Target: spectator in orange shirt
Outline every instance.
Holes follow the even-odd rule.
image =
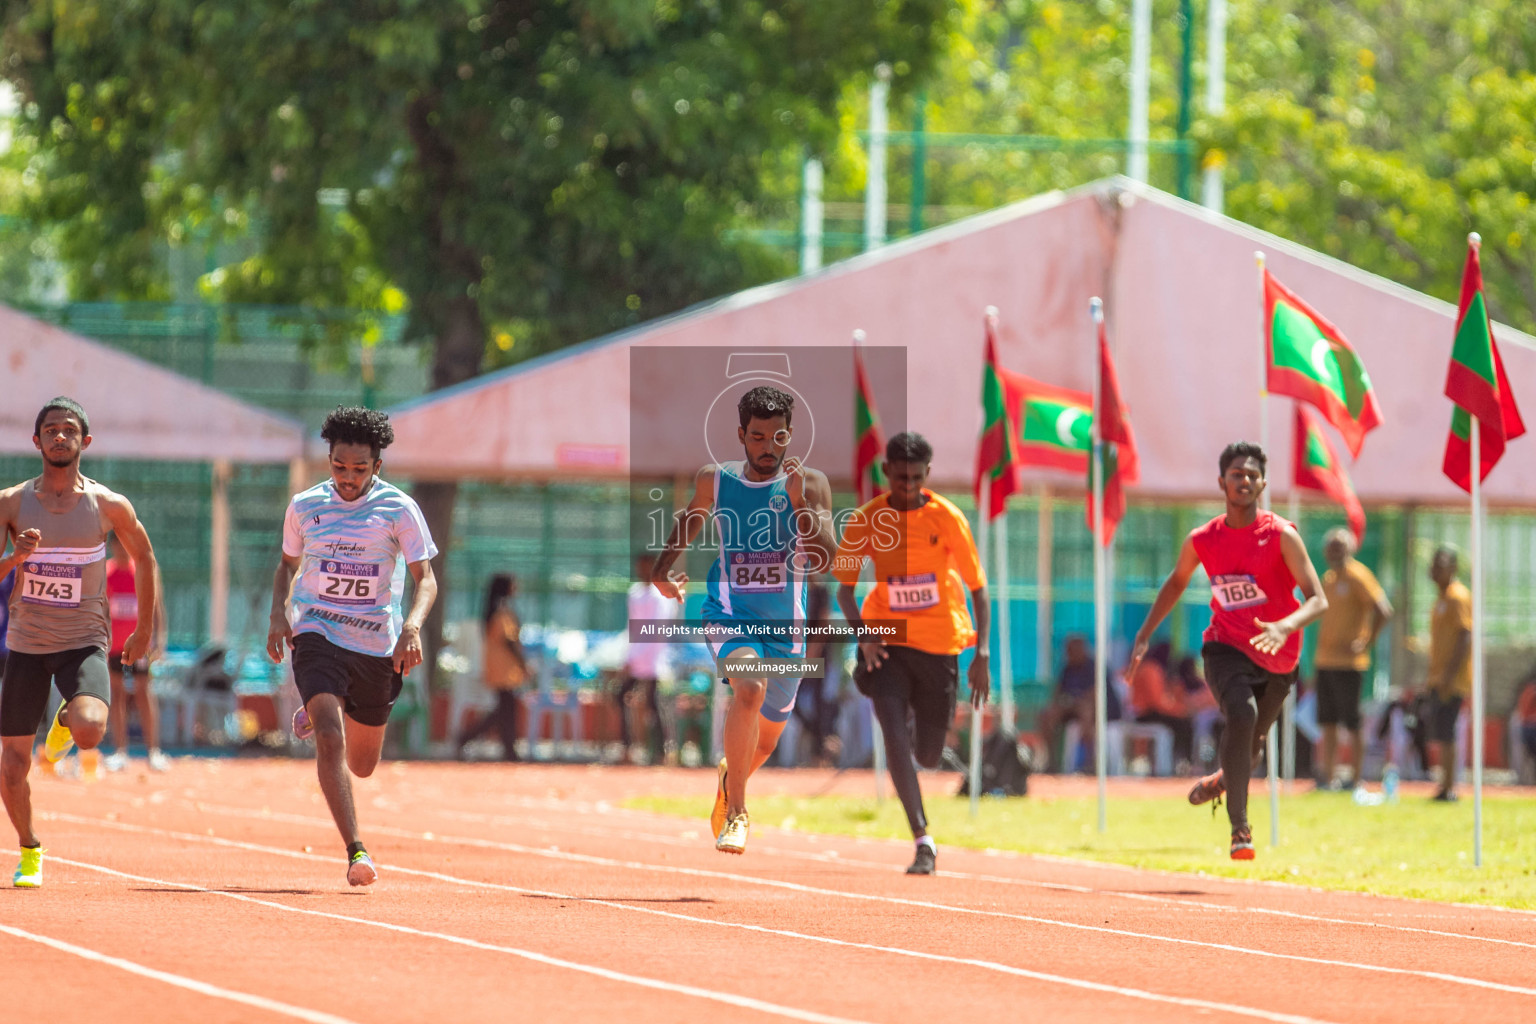
[[[1166,642],[1159,642],[1151,647],[1129,681],[1131,710],[1135,721],[1142,723],[1155,723],[1167,726],[1173,732],[1175,759],[1186,764],[1192,760],[1192,727],[1182,695],[1182,685],[1177,690],[1168,684],[1168,669],[1171,656],[1171,646]]]
[[[1321,764],[1318,779],[1319,788],[1335,790],[1344,788],[1335,777],[1338,731],[1341,726],[1352,734],[1352,784],[1360,785],[1364,744],[1360,728],[1360,703],[1364,673],[1371,665],[1371,651],[1380,632],[1394,612],[1372,571],[1354,559],[1354,537],[1347,529],[1335,528],[1326,535],[1324,554],[1329,568],[1321,583],[1329,605],[1319,622],[1315,659],[1318,724],[1322,727]]]

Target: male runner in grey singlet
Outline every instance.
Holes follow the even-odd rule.
[[[88,750],[99,744],[106,727],[111,690],[106,656],[110,645],[110,622],[106,592],[106,538],[114,531],[135,563],[138,625],[123,646],[122,661],[129,665],[148,654],[157,602],[155,556],[130,501],[80,474],[79,459],[92,440],[85,411],[73,400],[59,396],[38,413],[33,439],[44,460],[40,476],[0,491],[0,554],[7,539],[13,549],[0,560],[0,578],[15,568],[17,575],[9,603],[8,656],[0,692],[0,794],[21,844],[21,859],[12,881],[18,888],[41,886],[42,848],[33,826],[28,778],[35,735],[45,711],[51,685],[56,685],[64,699],[47,736],[42,756],[56,763],[73,744]]]

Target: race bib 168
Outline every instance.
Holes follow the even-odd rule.
[[[1211,581],[1214,600],[1222,610],[1238,610],[1265,604],[1268,600],[1267,594],[1257,585],[1254,575],[1248,574],[1217,575]]]

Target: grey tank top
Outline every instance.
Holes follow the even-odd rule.
[[[38,501],[35,478],[23,488],[17,522],[21,531],[36,528],[42,539],[30,558],[17,568],[10,604],[7,645],[11,651],[32,654],[47,654],[94,646],[108,651],[111,635],[106,587],[106,536],[108,529],[103,523],[90,482],[71,511],[61,514],[49,513]]]

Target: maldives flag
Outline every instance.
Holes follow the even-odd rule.
[[[1011,414],[1014,407],[1005,377],[1013,377],[999,365],[996,348],[996,317],[989,312],[985,320],[985,358],[982,393],[983,427],[979,441],[973,485],[979,507],[984,480],[989,482],[988,507],[984,510],[987,520],[995,518],[1004,510],[1007,497],[1021,489],[1018,442],[1015,433],[1017,421]]]
[[[855,457],[854,476],[858,506],[862,505],[889,489],[881,464],[886,441],[881,428],[872,392],[867,377],[860,348],[856,343],[853,349],[855,384]]]
[[[1100,436],[1103,443],[1104,463],[1104,546],[1110,545],[1126,507],[1124,486],[1139,481],[1139,462],[1134,437],[1125,407],[1120,396],[1117,373],[1111,357],[1104,322],[1098,322],[1100,420]],[[1094,506],[1093,482],[1090,474],[1086,512],[1089,529],[1093,528]]]
[[[1340,460],[1317,420],[1301,403],[1295,405],[1296,418],[1294,427],[1293,486],[1321,491],[1345,509],[1348,524],[1358,543],[1364,538],[1366,519],[1363,509]]]
[[[1465,491],[1471,491],[1471,416],[1480,422],[1480,480],[1485,478],[1502,455],[1507,442],[1522,435],[1525,431],[1492,331],[1483,296],[1478,240],[1472,236],[1465,265],[1453,351],[1444,394],[1456,403],[1443,464],[1444,474]]]
[[[1264,270],[1264,324],[1266,347],[1267,387],[1273,393],[1286,395],[1315,406],[1340,433],[1353,458],[1358,457],[1365,435],[1382,422],[1371,381],[1351,345],[1334,326]]]

